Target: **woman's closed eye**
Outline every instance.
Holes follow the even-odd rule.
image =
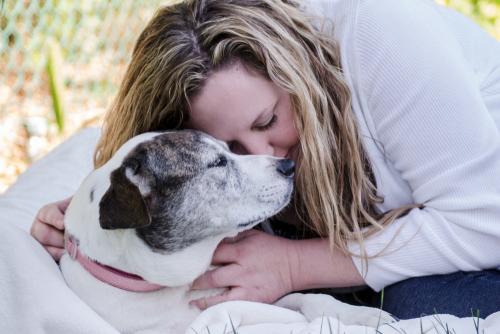
[[[261,131],[265,131],[273,127],[276,123],[278,119],[278,118],[277,114],[273,112],[267,121],[261,125],[257,124],[252,126],[252,130]],[[245,148],[239,143],[235,141],[229,141],[231,142],[227,142],[228,148],[229,146],[230,151],[236,154],[247,154],[247,152]]]
[[[259,131],[264,131],[270,128],[276,123],[277,119],[277,115],[273,113],[271,119],[270,117],[269,121],[262,125],[258,125],[254,126],[254,130],[255,129]]]

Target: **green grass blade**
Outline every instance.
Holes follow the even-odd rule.
[[[62,52],[59,43],[54,40],[50,40],[48,43],[48,56],[46,68],[48,76],[50,92],[53,104],[53,110],[57,128],[61,134],[64,130],[65,121],[64,120],[65,111],[64,100],[64,88],[62,76],[60,71],[63,64],[62,57]]]

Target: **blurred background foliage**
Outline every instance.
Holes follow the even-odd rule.
[[[99,124],[105,109],[116,91],[138,35],[158,7],[173,1],[157,0],[4,0],[0,12],[0,146],[0,193],[5,190],[30,163],[42,156],[61,141],[82,127]]]
[[[178,0],[89,0],[81,1],[59,0],[0,0],[0,146],[0,194],[4,191],[31,162],[46,153],[57,144],[82,127],[99,124],[105,110],[117,89],[137,36],[158,7]],[[500,0],[435,0],[440,4],[453,8],[472,18],[500,41]]]
[[[499,40],[500,40],[500,0],[437,0],[435,1],[441,4],[453,8],[462,13],[472,18],[486,30]]]

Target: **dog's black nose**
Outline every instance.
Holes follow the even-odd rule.
[[[282,159],[277,162],[277,168],[278,172],[287,177],[293,177],[295,169],[295,163],[293,160],[289,159]]]

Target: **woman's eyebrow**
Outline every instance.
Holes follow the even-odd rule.
[[[259,115],[256,120],[252,123],[252,128],[259,125],[261,122],[265,120],[265,116],[267,116],[268,112],[275,109],[278,101],[278,98],[273,104],[268,107],[264,108],[259,114]]]

